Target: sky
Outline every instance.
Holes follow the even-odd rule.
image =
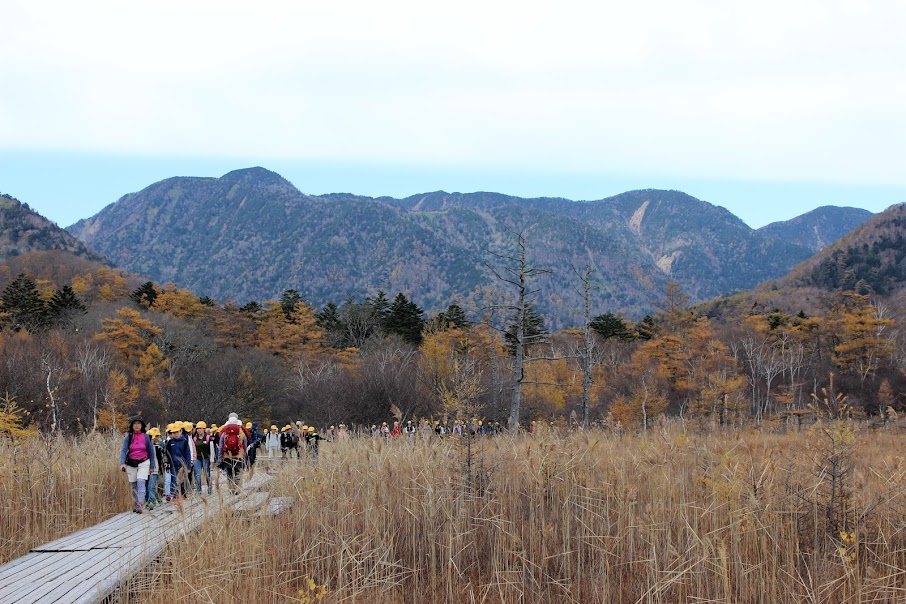
[[[906,200],[906,107],[906,3],[898,1],[855,2],[792,0],[746,3],[692,0],[625,2],[586,1],[334,2],[34,1],[2,0],[3,51],[0,55],[0,191],[13,195],[62,226],[92,215],[121,196],[169,176],[219,176],[234,169],[259,165],[279,172],[304,192],[404,196],[427,191],[497,191],[516,195],[598,199],[636,188],[675,188],[731,210],[753,227],[792,217],[822,205],[849,205],[876,211]]]

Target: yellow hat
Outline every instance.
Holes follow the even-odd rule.
[[[192,431],[193,427],[192,423],[188,421],[183,421],[185,422],[181,422],[182,424],[183,429],[187,431],[187,432]]]
[[[202,421],[199,421],[195,426],[196,430],[198,428],[207,428],[207,426],[206,422]]]
[[[216,431],[218,428],[217,424],[212,423],[210,427],[212,429],[210,430]]]
[[[271,425],[270,428],[270,430],[277,430],[277,426],[275,425]]]
[[[245,426],[247,429],[251,429],[252,428],[252,424],[251,422],[247,422],[245,425]]]
[[[289,430],[290,428],[289,426],[285,426],[282,428],[282,432],[283,430],[284,432]]]
[[[147,432],[149,436],[160,436],[161,434],[160,430],[156,427],[150,428]]]
[[[168,424],[166,429],[168,434],[169,433],[170,433],[178,431],[179,429],[175,423],[172,423]]]

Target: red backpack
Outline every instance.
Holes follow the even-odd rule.
[[[243,444],[240,435],[242,431],[239,425],[229,424],[220,429],[225,436],[223,444],[223,454],[238,455],[243,451]]]

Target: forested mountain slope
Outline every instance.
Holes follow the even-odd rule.
[[[404,292],[428,309],[440,309],[456,298],[470,300],[475,309],[508,299],[508,294],[487,265],[497,262],[491,254],[510,251],[516,232],[527,232],[531,262],[552,272],[538,279],[536,306],[555,329],[581,321],[581,296],[573,269],[589,264],[595,269],[595,312],[619,311],[638,316],[650,310],[669,280],[677,280],[696,301],[779,277],[813,254],[812,232],[850,231],[865,217],[842,209],[828,209],[819,219],[805,218],[784,228],[753,230],[725,209],[676,191],[636,190],[602,200],[580,202],[554,198],[524,199],[496,193],[429,193],[402,199],[362,197],[350,194],[305,195],[280,176],[261,167],[235,171],[218,178],[170,178],[122,198],[93,217],[71,226],[69,231],[120,266],[163,283],[170,281],[220,300],[246,301],[273,298],[286,288],[297,289],[315,306],[370,294],[379,289]]]

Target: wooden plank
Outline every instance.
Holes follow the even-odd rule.
[[[39,581],[32,582],[34,589],[25,595],[17,596],[14,601],[18,604],[35,604],[43,602],[57,602],[59,598],[51,595],[52,592],[65,593],[73,588],[83,580],[82,575],[96,568],[103,568],[101,561],[110,554],[102,549],[91,552],[87,552],[74,561],[71,556],[65,556],[66,560],[65,565],[56,564],[57,574],[46,575]],[[62,558],[65,554],[55,554]]]
[[[271,495],[266,492],[255,492],[235,503],[232,507],[237,511],[255,511],[261,509],[265,504]]]
[[[35,548],[30,551],[35,552],[72,551],[85,551],[98,548],[102,544],[108,542],[112,537],[121,536],[121,532],[114,531],[113,529],[105,529],[91,528],[72,535],[73,538],[58,540]]]
[[[14,580],[6,583],[0,587],[0,601],[18,601],[33,592],[48,581],[63,574],[74,564],[80,564],[83,559],[95,555],[91,552],[79,552],[74,558],[68,554],[42,554],[38,562],[17,573]]]
[[[265,510],[260,511],[258,515],[261,516],[265,515],[274,516],[291,509],[294,504],[294,497],[275,497],[270,499]]]
[[[128,576],[124,575],[122,567],[123,562],[129,555],[127,550],[120,550],[115,559],[111,560],[95,573],[85,577],[83,581],[77,585],[72,587],[69,591],[60,597],[59,604],[72,604],[79,603],[94,604],[104,600],[115,591],[116,587]]]
[[[11,576],[20,569],[19,567],[27,566],[33,564],[40,556],[34,553],[29,553],[19,558],[15,559],[0,567],[0,585],[3,585],[6,578]]]
[[[257,510],[267,503],[269,494],[259,490],[273,480],[273,476],[259,472],[253,480],[246,480],[237,496],[222,490],[210,495],[196,495],[185,501],[181,509],[167,504],[138,516],[130,512],[118,514],[94,526],[37,547],[31,552],[0,567],[0,603],[20,601],[27,602],[99,602],[113,593],[122,582],[145,568],[165,551],[167,545],[179,539],[189,538],[205,519],[221,511],[230,509]]]

